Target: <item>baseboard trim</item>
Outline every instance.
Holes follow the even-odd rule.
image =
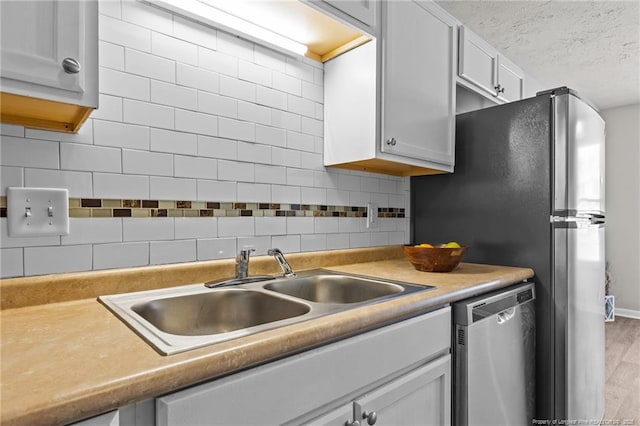
[[[615,310],[615,316],[619,316],[629,318],[636,319],[640,319],[640,311],[636,310],[626,309],[616,307]]]

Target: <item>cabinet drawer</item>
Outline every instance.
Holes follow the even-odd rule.
[[[158,425],[211,424],[229,425],[238,424],[282,424],[361,391],[376,382],[390,377],[411,366],[418,365],[450,351],[450,307],[430,313],[255,368],[218,380],[200,385],[159,398],[156,402],[156,421]]]

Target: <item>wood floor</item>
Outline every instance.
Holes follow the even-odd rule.
[[[605,424],[640,425],[640,320],[621,317],[616,317],[614,322],[608,322],[605,326],[606,352],[605,419],[619,421],[621,423],[603,423]]]

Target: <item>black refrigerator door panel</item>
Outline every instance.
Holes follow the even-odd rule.
[[[538,350],[537,355],[537,415],[551,419],[554,394],[548,382],[552,379],[553,348],[548,345],[553,330],[551,265],[552,259],[552,231],[550,221],[552,185],[552,100],[547,95],[458,115],[456,126],[456,151],[455,170],[453,174],[411,177],[411,222],[413,243],[438,243],[456,241],[469,247],[465,255],[464,262],[492,264],[533,268],[536,273],[535,281],[538,294],[537,321]]]

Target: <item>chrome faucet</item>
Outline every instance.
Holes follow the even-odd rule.
[[[277,248],[273,248],[268,250],[267,255],[274,256],[277,261],[281,267],[283,271],[285,277],[294,277],[297,275],[293,271],[291,267],[285,258],[281,250]]]
[[[248,277],[249,262],[251,253],[256,250],[252,248],[242,248],[236,257],[236,264],[235,268],[236,272],[236,279],[244,279]]]

